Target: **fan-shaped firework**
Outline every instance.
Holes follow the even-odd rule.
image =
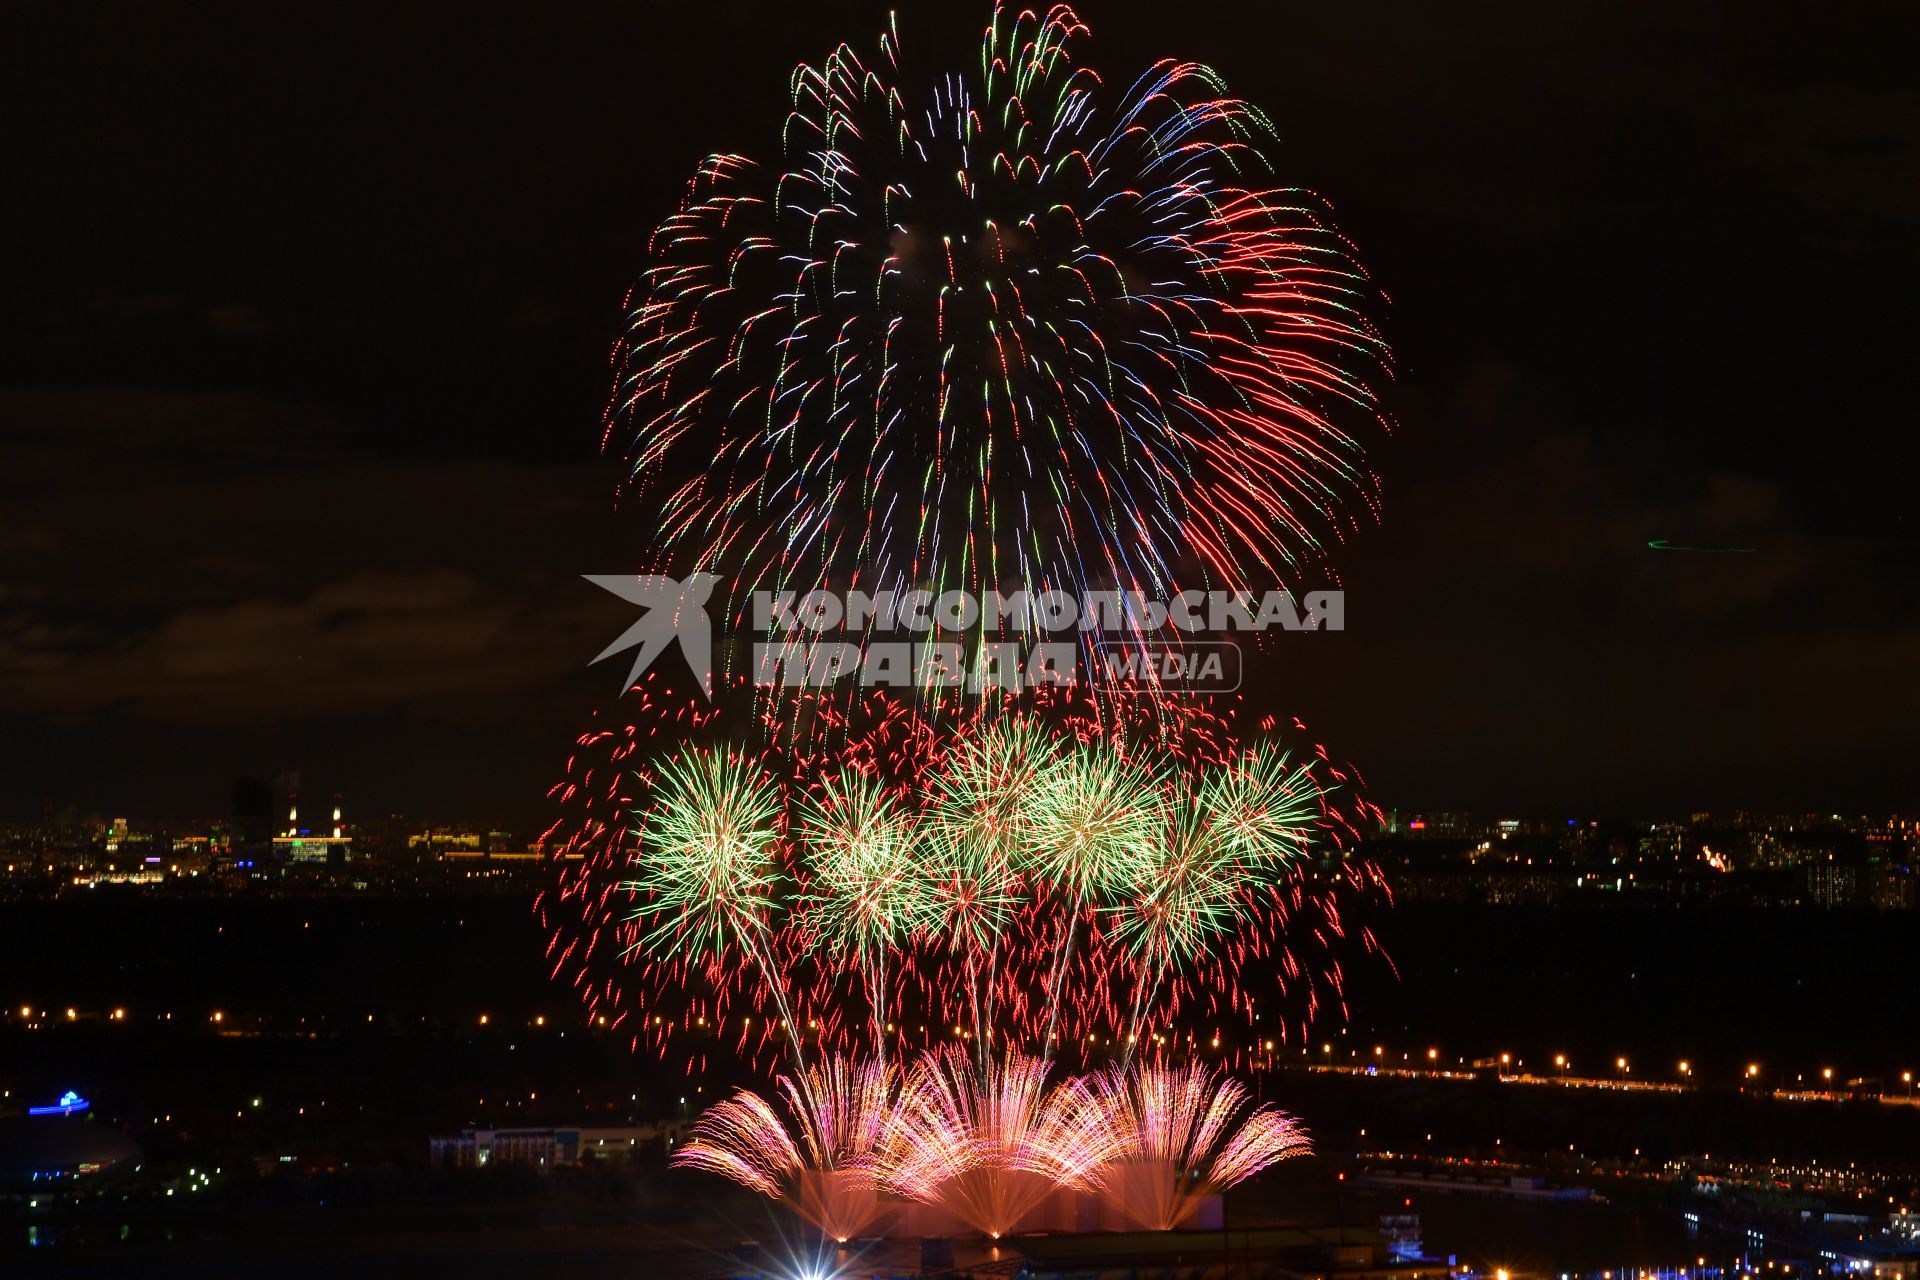
[[[857,1066],[838,1058],[806,1073],[801,1084],[782,1078],[783,1105],[776,1106],[747,1090],[706,1110],[673,1163],[720,1174],[764,1195],[790,1201],[803,1216],[843,1242],[883,1216],[881,1193],[927,1205],[994,1238],[1015,1230],[1059,1191],[1099,1196],[1135,1226],[1166,1231],[1187,1222],[1203,1200],[1281,1160],[1311,1150],[1306,1133],[1293,1118],[1271,1106],[1251,1107],[1245,1088],[1206,1067],[1152,1063],[1051,1083],[1046,1061],[1017,1054],[976,1067],[963,1052],[949,1050],[920,1056],[904,1081],[876,1061]]]
[[[846,1241],[876,1221],[884,1210],[878,1191],[891,1169],[899,1092],[897,1075],[878,1061],[858,1065],[837,1057],[794,1078],[781,1078],[784,1108],[778,1109],[747,1089],[706,1109],[694,1125],[689,1142],[674,1154],[673,1164],[717,1173],[769,1197],[788,1200],[802,1216],[836,1240]]]
[[[1087,1081],[1094,1113],[1088,1127],[1102,1136],[1104,1145],[1085,1178],[1088,1184],[1117,1203],[1137,1225],[1154,1230],[1170,1230],[1192,1215],[1201,1200],[1252,1175],[1279,1160],[1310,1151],[1306,1133],[1294,1119],[1270,1105],[1251,1109],[1245,1087],[1201,1065],[1178,1068],[1157,1063],[1099,1074]]]
[[[941,1207],[994,1239],[1007,1233],[1055,1187],[1077,1185],[1096,1154],[1085,1140],[1082,1121],[1084,1092],[1078,1084],[1049,1085],[1046,1061],[1017,1054],[976,1067],[963,1052],[949,1051],[926,1055],[917,1063],[905,1086],[889,1185],[902,1196]]]
[[[1250,588],[1292,585],[1374,500],[1362,444],[1383,422],[1376,395],[1387,357],[1372,320],[1379,300],[1319,197],[1275,183],[1265,154],[1272,128],[1203,65],[1163,60],[1125,88],[1074,62],[1085,27],[1067,6],[1045,14],[995,7],[976,68],[913,77],[891,32],[870,59],[846,45],[795,74],[780,163],[722,154],[702,163],[679,212],[660,226],[632,300],[607,422],[662,533],[662,548],[751,589],[852,583],[873,591],[919,587],[1024,590]]]

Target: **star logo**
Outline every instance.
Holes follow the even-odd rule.
[[[712,625],[705,606],[718,577],[697,571],[683,580],[659,575],[582,575],[590,582],[648,611],[590,662],[590,666],[626,649],[637,648],[632,667],[621,692],[631,689],[658,656],[671,645],[676,643],[702,694],[712,701]]]

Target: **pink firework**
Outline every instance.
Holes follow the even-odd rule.
[[[897,1074],[879,1061],[857,1065],[837,1056],[797,1077],[780,1080],[783,1103],[779,1108],[747,1089],[707,1109],[695,1124],[690,1141],[673,1155],[673,1165],[716,1173],[771,1198],[785,1201],[829,1237],[844,1243],[873,1225],[887,1210],[879,1192],[893,1169],[891,1150],[898,1124],[899,1082]]]
[[[1171,1230],[1190,1219],[1203,1200],[1280,1161],[1312,1150],[1306,1132],[1294,1118],[1269,1105],[1250,1109],[1246,1087],[1200,1064],[1177,1067],[1155,1063],[1097,1074],[1086,1081],[1092,1107],[1086,1128],[1098,1138],[1084,1180],[1142,1229]]]

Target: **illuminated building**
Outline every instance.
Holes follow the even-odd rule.
[[[289,798],[287,825],[272,841],[276,856],[289,865],[310,864],[338,866],[352,857],[352,838],[344,821],[341,797],[335,794],[329,817],[318,828],[301,825],[298,797],[294,795]]]
[[[0,1117],[0,1185],[28,1187],[90,1175],[141,1159],[141,1148],[119,1130],[89,1118],[87,1101],[71,1091],[53,1103],[28,1108],[27,1114]]]
[[[548,1167],[628,1157],[642,1147],[665,1140],[670,1146],[681,1141],[681,1126],[675,1122],[641,1126],[466,1129],[455,1135],[430,1137],[430,1163],[439,1168],[478,1168],[496,1164],[516,1164]]]

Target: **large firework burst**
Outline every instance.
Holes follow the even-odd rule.
[[[896,31],[868,58],[847,45],[796,72],[779,164],[720,154],[702,164],[679,212],[660,227],[633,295],[606,427],[610,447],[624,448],[666,550],[750,589],[844,584],[871,590],[1263,589],[1293,585],[1374,501],[1362,445],[1384,422],[1376,397],[1388,357],[1372,323],[1379,299],[1319,197],[1277,184],[1265,154],[1272,128],[1204,65],[1163,60],[1124,89],[1074,61],[1085,26],[1065,5],[1040,15],[996,5],[976,67],[908,76]]]

